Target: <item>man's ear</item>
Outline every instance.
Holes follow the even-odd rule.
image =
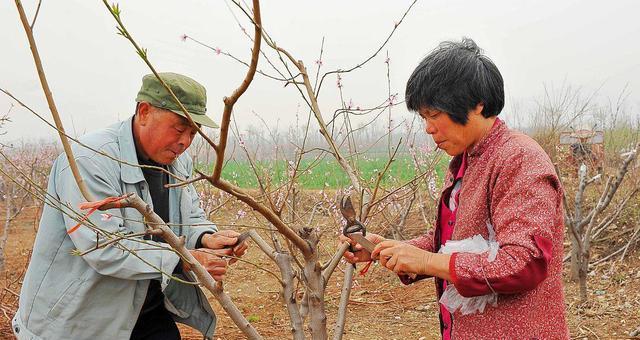
[[[151,114],[152,106],[147,102],[139,102],[136,109],[137,120],[140,125],[143,126],[147,124],[149,122]]]

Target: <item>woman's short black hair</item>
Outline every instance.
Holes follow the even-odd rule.
[[[485,117],[497,116],[504,106],[504,89],[503,78],[495,65],[483,52],[472,39],[463,38],[461,42],[447,41],[440,43],[438,47],[425,57],[415,69],[407,82],[405,96],[406,104],[408,109],[416,112],[423,108],[436,109],[447,113],[454,122],[465,125],[468,119],[468,112],[481,103],[485,106],[481,114]]]

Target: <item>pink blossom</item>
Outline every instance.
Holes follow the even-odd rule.
[[[291,177],[294,175],[295,167],[295,162],[294,162],[290,160],[288,162],[288,176]]]
[[[217,55],[221,54],[222,50],[220,48],[216,47],[215,49],[214,47],[214,51],[216,54]]]
[[[338,88],[342,88],[343,85],[342,85],[341,81],[342,79],[340,75],[338,73],[337,78],[337,79],[336,83]]]
[[[390,57],[387,57],[384,62],[384,63],[389,64],[390,62]]]
[[[396,101],[397,97],[397,94],[395,94],[391,95],[388,99],[389,106],[390,105],[394,105]]]
[[[183,34],[181,37],[182,42],[185,42],[187,40],[188,36],[189,35]]]
[[[104,221],[109,221],[111,220],[113,215],[106,213],[100,214],[101,216],[101,220]]]
[[[284,198],[284,193],[281,191],[279,191],[276,198],[276,203],[275,201],[276,206],[279,206],[283,200]]]
[[[238,210],[236,215],[236,219],[240,219],[245,217],[246,216],[246,212],[244,210],[240,209],[241,210]]]
[[[320,60],[316,60],[315,63],[316,65],[321,66],[323,65],[323,61],[319,59]]]
[[[431,175],[428,179],[428,186],[431,196],[434,197],[437,195],[437,186],[435,178],[435,176]]]

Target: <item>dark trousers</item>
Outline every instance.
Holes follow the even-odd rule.
[[[157,307],[140,315],[135,325],[130,340],[177,340],[181,339],[179,331],[175,323],[170,314],[163,305]]]

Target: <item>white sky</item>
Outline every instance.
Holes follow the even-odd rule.
[[[627,83],[631,92],[629,103],[637,109],[640,102],[640,0],[603,1],[470,1],[420,0],[382,53],[364,69],[343,76],[345,99],[363,107],[375,105],[387,99],[387,82],[384,55],[388,49],[391,60],[391,89],[402,98],[406,79],[422,57],[443,40],[467,36],[474,39],[496,63],[505,80],[507,101],[503,115],[508,119],[510,102],[531,102],[542,94],[544,83],[559,86],[564,82],[592,91],[602,85],[601,97],[615,97]],[[44,1],[35,29],[36,38],[52,90],[68,131],[79,135],[131,115],[141,77],[149,71],[126,40],[115,34],[115,23],[100,1]],[[240,31],[224,1],[165,1],[120,1],[124,23],[140,44],[148,49],[150,58],[158,70],[184,73],[203,83],[208,88],[210,116],[219,121],[222,108],[221,99],[236,87],[244,75],[244,66],[191,42],[182,42],[180,36],[185,33],[245,60],[249,57],[250,42]],[[351,67],[369,56],[381,43],[408,6],[409,1],[357,1],[353,0],[297,1],[262,1],[263,25],[275,40],[314,71],[321,40],[325,37],[323,71]],[[50,114],[40,87],[28,45],[13,1],[1,1],[0,6],[0,85],[50,119]],[[252,109],[272,124],[283,127],[292,123],[300,104],[303,115],[307,112],[296,89],[257,75],[254,83],[236,106],[235,114],[241,127],[258,124]],[[5,127],[8,131],[0,140],[52,138],[55,133],[25,110],[16,106],[11,113],[12,122]],[[328,76],[320,99],[326,118],[340,105],[335,76]],[[8,111],[11,100],[0,92],[0,115]],[[24,0],[29,16],[34,14],[36,0]],[[235,12],[246,28],[250,28],[242,14]],[[262,59],[260,69],[271,70]],[[400,114],[406,109],[399,107],[394,110]]]

